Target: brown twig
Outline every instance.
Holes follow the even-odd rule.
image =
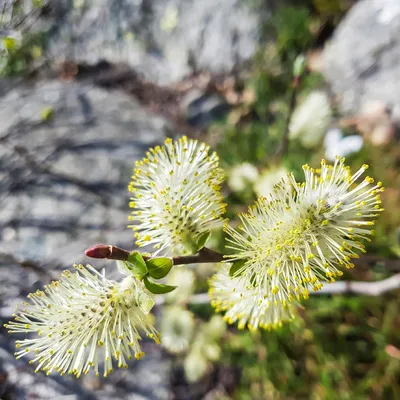
[[[108,259],[126,261],[131,251],[125,250],[113,245],[96,245],[86,250],[85,254],[91,258]],[[174,265],[182,265],[203,262],[207,263],[224,261],[223,255],[213,250],[204,247],[200,252],[194,255],[173,257]],[[353,262],[357,267],[372,268],[377,264],[382,264],[384,269],[388,271],[396,272],[400,271],[400,259],[388,259],[383,257],[372,255],[363,255],[358,259],[354,259]],[[144,256],[145,260],[151,258]]]
[[[172,258],[173,265],[184,265],[198,263],[216,263],[224,261],[223,255],[213,250],[203,247],[197,254],[185,256],[177,256]],[[88,257],[100,259],[108,259],[126,261],[131,253],[131,251],[125,250],[113,245],[96,245],[86,250],[85,253]],[[152,258],[149,256],[142,256],[146,260]]]
[[[325,286],[319,292],[311,292],[311,294],[357,294],[373,296],[378,296],[386,292],[400,288],[400,272],[389,278],[379,281],[370,282],[350,281],[335,282]],[[178,256],[172,258],[174,265],[184,265],[198,263],[216,263],[221,262],[225,259],[223,255],[215,251],[205,247],[196,254],[187,256]],[[97,245],[85,251],[87,256],[94,258],[109,259],[126,261],[131,252],[112,245]],[[399,264],[399,260],[387,260],[372,256],[371,259],[366,258],[365,262],[369,263],[384,262],[386,267],[390,267],[390,263]],[[208,297],[206,293],[196,295],[191,298],[190,303],[202,304],[208,302]],[[143,256],[145,260],[152,257],[147,256]]]

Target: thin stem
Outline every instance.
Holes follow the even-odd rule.
[[[297,103],[297,96],[300,83],[300,76],[295,76],[292,81],[288,112],[286,116],[284,133],[283,134],[281,143],[275,155],[275,160],[278,165],[286,154],[288,150],[289,144],[290,122],[292,118],[293,113]]]
[[[224,258],[223,254],[221,254],[213,250],[203,247],[197,254],[185,256],[180,256],[172,257],[173,265],[184,265],[198,263],[215,263],[222,262]],[[102,259],[108,259],[126,261],[131,253],[131,251],[125,250],[113,245],[97,245],[93,247],[86,250],[85,253],[88,257]],[[146,260],[153,258],[149,256],[142,256]]]
[[[174,265],[185,265],[195,263],[216,263],[224,261],[224,255],[205,247],[200,252],[194,255],[182,256],[173,257]],[[131,252],[112,245],[95,245],[95,246],[86,250],[85,254],[89,257],[93,258],[119,260],[126,261]],[[363,255],[358,259],[354,259],[353,262],[359,268],[363,268],[367,269],[374,268],[377,264],[381,264],[384,269],[388,271],[396,272],[400,271],[400,259],[388,259],[383,257],[372,255]],[[150,259],[150,256],[144,256],[144,259]],[[22,261],[18,263],[22,265]]]
[[[173,257],[173,265],[183,265],[197,263],[216,263],[224,261],[224,255],[205,247],[198,252],[198,253],[194,255]]]

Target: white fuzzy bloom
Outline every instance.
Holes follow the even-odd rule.
[[[254,191],[258,197],[265,197],[269,195],[273,192],[275,186],[286,176],[288,172],[286,168],[282,166],[275,166],[262,171],[262,172],[254,184]]]
[[[172,353],[181,353],[188,349],[193,333],[195,325],[193,314],[187,310],[177,306],[169,306],[171,307],[166,307],[163,313],[161,324],[161,331],[163,339],[162,346]]]
[[[193,293],[195,289],[195,273],[191,270],[187,268],[179,267],[174,267],[169,273],[167,277],[167,284],[169,285],[176,286],[176,289],[169,293],[165,294],[165,299],[167,303],[183,304],[187,303],[188,299]]]
[[[283,304],[277,301],[272,302],[257,288],[252,285],[248,285],[243,277],[233,277],[229,276],[230,264],[223,264],[219,270],[210,280],[210,285],[209,294],[211,301],[211,305],[215,308],[217,312],[222,311],[226,312],[224,317],[225,321],[231,324],[238,322],[238,328],[243,330],[246,326],[253,331],[259,328],[268,329],[274,329],[282,326],[282,323],[293,319],[295,315],[295,308],[294,304]]]
[[[315,170],[306,165],[302,167],[305,173],[305,183],[298,184],[292,175],[278,185],[272,195],[267,198],[259,198],[247,213],[240,215],[241,225],[237,231],[227,226],[229,248],[233,250],[233,254],[228,256],[232,260],[245,260],[244,266],[236,273],[247,282],[247,286],[255,286],[267,301],[284,305],[295,299],[308,298],[310,288],[317,292],[325,282],[331,282],[343,274],[342,269],[354,267],[350,259],[359,257],[358,252],[366,252],[362,240],[371,241],[367,236],[375,234],[371,229],[375,219],[382,210],[379,192],[383,192],[382,183],[373,184],[374,180],[368,176],[358,184],[359,178],[369,166],[365,165],[353,175],[344,164],[344,160],[337,157],[334,165],[327,165],[323,159],[320,170]],[[294,191],[288,190],[291,185]]]
[[[325,157],[330,161],[334,161],[337,155],[344,157],[356,152],[360,151],[363,146],[364,139],[359,135],[353,135],[344,137],[340,129],[335,128],[328,131],[324,139]]]
[[[245,162],[246,163],[239,164],[232,167],[229,173],[229,177],[227,182],[230,189],[235,192],[241,192],[247,189],[252,186],[252,185],[256,180],[258,176],[258,172],[257,168],[253,165],[249,163]]]
[[[289,137],[293,139],[297,138],[305,148],[314,148],[320,144],[331,122],[331,112],[329,99],[325,92],[321,91],[314,91],[308,95],[306,99],[295,110],[290,121],[289,132]]]
[[[223,220],[221,216],[226,211],[220,191],[223,175],[216,152],[209,155],[209,146],[196,140],[190,140],[183,137],[176,141],[167,138],[163,147],[158,146],[148,152],[143,160],[137,162],[129,189],[135,196],[131,199],[130,206],[133,210],[130,220],[139,223],[131,226],[136,232],[137,246],[151,245],[157,250],[155,254],[162,253],[169,255],[192,253],[194,249],[194,241],[202,234],[220,226]]]
[[[144,355],[139,344],[141,337],[139,331],[143,331],[159,344],[159,335],[150,322],[147,305],[142,303],[144,287],[141,282],[130,276],[126,277],[121,283],[109,280],[90,266],[75,265],[77,272],[64,271],[60,281],[56,281],[45,287],[45,291],[37,291],[28,295],[31,303],[25,303],[16,311],[15,320],[6,325],[10,333],[35,333],[38,337],[15,341],[18,351],[14,354],[19,358],[33,352],[33,358],[30,363],[38,363],[35,373],[41,369],[50,374],[54,369],[62,375],[67,373],[79,376],[83,373],[87,374],[93,366],[97,376],[99,372],[99,365],[103,363],[104,377],[112,371],[113,364],[112,359],[116,360],[118,367],[127,368],[127,361],[133,356],[138,360]]]

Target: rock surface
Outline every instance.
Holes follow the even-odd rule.
[[[127,186],[135,160],[141,158],[148,147],[161,142],[169,128],[165,120],[146,111],[134,100],[121,92],[101,89],[88,84],[50,81],[13,89],[0,98],[0,319],[1,325],[10,319],[16,305],[31,291],[40,287],[74,262],[87,263],[83,250],[97,243],[112,243],[130,249],[133,244],[133,232],[126,228],[129,211]],[[15,399],[39,398],[52,399],[69,395],[69,399],[167,399],[169,362],[162,358],[159,348],[145,342],[148,356],[139,362],[133,362],[128,370],[118,371],[105,381],[89,379],[81,381],[58,377],[47,378],[42,374],[35,375],[26,360],[16,361],[13,356],[13,338],[6,334],[4,328],[0,328],[0,375],[7,377],[6,382]],[[107,276],[115,277],[119,276],[112,262],[101,263],[93,261],[95,267],[107,266]],[[23,267],[18,264],[18,260],[31,260]]]
[[[126,228],[129,211],[127,186],[135,160],[142,156],[148,147],[162,141],[168,128],[165,120],[146,111],[131,98],[120,92],[102,89],[87,85],[52,81],[11,91],[1,99],[0,120],[1,159],[0,163],[1,191],[0,223],[2,227],[1,250],[25,258],[50,262],[54,261],[65,266],[82,260],[82,249],[96,242],[112,242],[127,246],[133,245],[133,233]],[[43,120],[45,112],[52,114],[47,121]]]
[[[153,82],[164,84],[178,81],[188,74],[203,69],[213,73],[222,73],[229,72],[238,67],[254,55],[260,36],[261,21],[269,16],[268,7],[251,5],[241,0],[115,0],[111,2],[92,0],[71,1],[67,0],[57,0],[52,2],[52,19],[48,20],[49,27],[48,42],[51,58],[60,61],[71,61],[94,65],[104,60],[113,64],[120,63],[127,64]]]
[[[393,121],[400,122],[400,2],[396,0],[364,0],[356,3],[349,12],[336,31],[332,40],[326,47],[323,54],[323,73],[332,86],[334,92],[338,95],[343,111],[347,113],[357,113],[369,103],[382,102],[391,109]]]
[[[193,88],[181,99],[180,106],[181,112],[188,124],[194,127],[206,128],[214,122],[224,117],[230,109],[229,105],[223,97],[216,93],[207,93],[204,91],[199,89]]]

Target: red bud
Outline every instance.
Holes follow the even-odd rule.
[[[85,251],[86,256],[93,258],[101,259],[108,258],[112,255],[112,246],[110,245],[95,245]]]

